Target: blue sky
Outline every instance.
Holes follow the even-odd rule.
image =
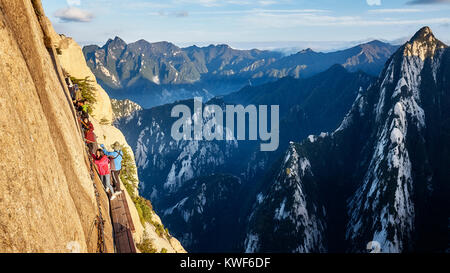
[[[263,48],[271,47],[308,46],[324,49],[328,47],[341,47],[347,44],[374,39],[392,40],[409,38],[422,26],[427,25],[431,27],[437,37],[445,42],[450,41],[450,0],[292,0],[133,0],[41,0],[47,15],[52,22],[57,32],[71,36],[82,45],[91,44],[103,45],[107,39],[119,36],[129,43],[143,38],[151,42],[160,41],[169,41],[182,46],[194,44],[203,45],[214,43],[226,43],[235,47],[244,48],[256,47]]]

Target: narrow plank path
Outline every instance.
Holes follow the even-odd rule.
[[[115,253],[137,253],[134,240],[132,234],[135,230],[128,204],[124,191],[113,200],[109,200],[110,206],[110,214],[111,220],[113,227],[113,232],[115,248]],[[97,167],[94,163],[92,157],[89,157],[90,165],[92,171],[99,177],[100,177]]]
[[[134,227],[129,210],[126,198],[123,193],[118,195],[114,200],[110,201],[111,214],[111,218],[113,225],[116,253],[136,253],[136,250],[132,234]]]
[[[114,200],[109,200],[110,206],[110,215],[113,228],[113,233],[115,249],[115,253],[135,253],[137,252],[134,240],[132,234],[135,230],[125,193],[125,192],[120,193]],[[103,219],[104,215],[102,215],[98,198],[98,190],[94,185],[94,190],[96,191],[97,201],[96,199],[99,212],[97,225],[99,234],[97,252],[105,252],[105,248],[103,224]],[[93,159],[90,154],[88,146],[85,146],[86,152],[88,158],[92,179],[96,174],[100,180],[100,175],[97,167],[94,163]],[[81,114],[76,112],[75,107],[71,107],[79,128],[79,132],[85,143],[87,143],[83,133],[83,129],[80,118]],[[63,90],[67,96],[67,91]]]

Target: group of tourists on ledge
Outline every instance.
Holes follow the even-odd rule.
[[[94,127],[90,119],[88,111],[88,105],[87,101],[83,99],[81,91],[77,84],[73,84],[69,77],[67,77],[66,82],[69,89],[71,98],[77,113],[77,117],[84,134],[84,139],[95,164],[96,164],[100,177],[107,193],[109,194],[110,200],[113,200],[122,193],[120,185],[120,173],[122,165],[123,156],[120,143],[116,142],[112,145],[113,151],[108,151],[102,143],[99,149],[94,129]]]

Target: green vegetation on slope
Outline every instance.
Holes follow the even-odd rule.
[[[74,77],[70,77],[71,80],[73,84],[77,84],[81,92],[82,98],[86,100],[87,101],[88,109],[88,114],[92,114],[93,109],[93,105],[96,103],[96,99],[95,94],[96,90],[93,84],[93,80],[91,80],[87,77],[83,79],[78,79]]]

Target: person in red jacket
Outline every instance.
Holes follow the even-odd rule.
[[[97,149],[96,137],[94,133],[94,128],[93,124],[89,121],[89,118],[85,117],[82,122],[83,127],[85,135],[85,140],[88,146],[90,153],[94,153]]]
[[[94,162],[97,166],[99,173],[101,179],[106,189],[106,192],[111,192],[111,196],[110,200],[114,200],[116,198],[116,194],[111,184],[111,180],[109,162],[110,164],[109,159],[104,153],[102,149],[97,149],[96,154],[92,154],[93,158],[94,158]]]

